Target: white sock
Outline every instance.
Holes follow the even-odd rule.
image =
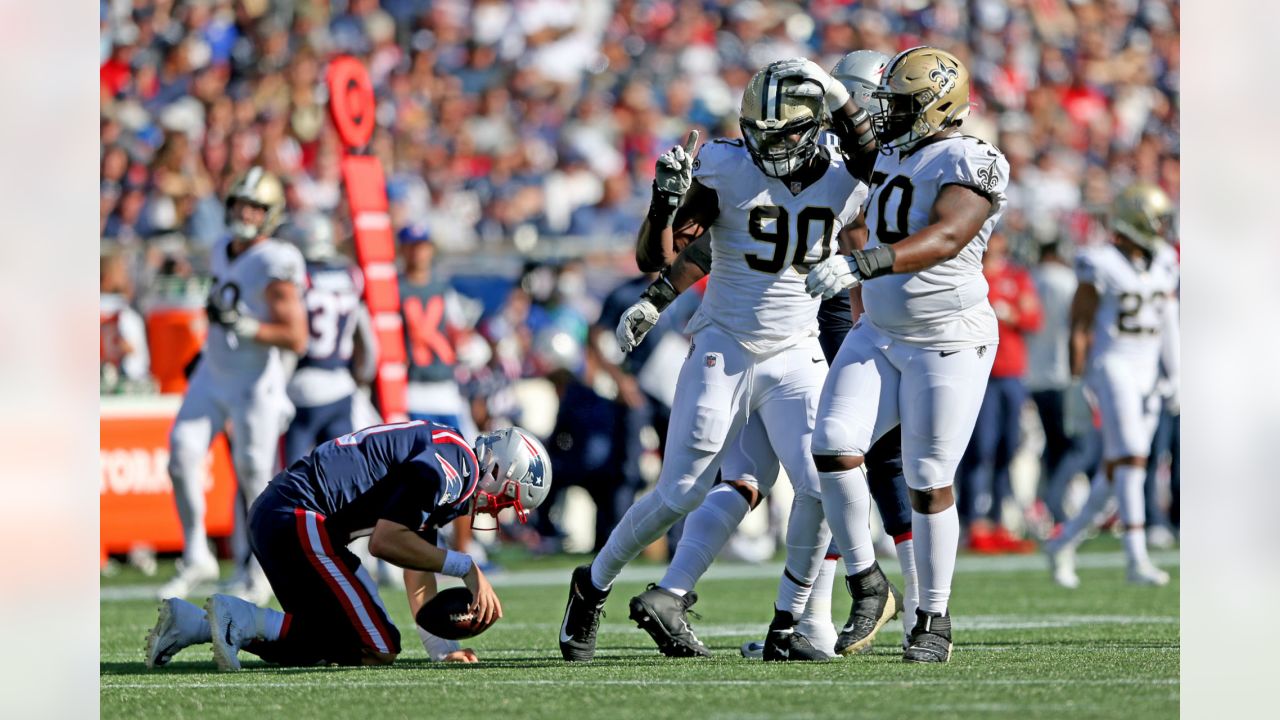
[[[268,641],[275,641],[279,639],[282,631],[286,613],[267,608],[255,608],[255,628],[259,638]]]
[[[670,565],[659,586],[682,596],[693,589],[750,510],[748,502],[733,486],[724,483],[714,486],[699,507],[687,517],[685,528]]]
[[[834,647],[837,636],[831,613],[833,587],[837,572],[837,560],[833,557],[827,556],[822,562],[818,576],[814,582],[808,600],[795,630],[808,638],[815,646],[831,656],[835,656]]]
[[[625,565],[637,556],[642,550],[660,537],[681,517],[681,513],[667,506],[657,492],[651,492],[632,505],[610,535],[605,545],[591,563],[592,584],[598,589],[607,590]]]
[[[786,542],[787,549],[784,575],[780,582],[775,605],[776,609],[787,611],[798,617],[804,612],[814,584],[818,577],[831,539],[831,534],[824,518],[822,501],[818,498],[800,492],[794,498],[788,523]]]
[[[845,563],[847,573],[852,575],[867,569],[875,563],[875,552],[869,521],[871,499],[864,465],[851,470],[832,472],[819,472],[821,492],[827,518]]]
[[[1128,561],[1131,565],[1144,565],[1150,563],[1146,542],[1145,529],[1145,509],[1144,486],[1146,475],[1145,468],[1126,465],[1119,465],[1114,468],[1113,473],[1114,490],[1119,501],[1119,516],[1125,527],[1123,543]]]
[[[1099,472],[1092,481],[1089,494],[1079,513],[1067,521],[1055,542],[1059,547],[1068,548],[1073,548],[1079,544],[1085,531],[1093,526],[1097,515],[1103,511],[1112,491],[1112,486],[1103,473]]]
[[[913,535],[909,532],[898,536],[901,540],[895,539],[895,547],[903,577],[903,594],[904,606],[902,616],[902,622],[905,633],[909,634],[916,621],[915,611],[919,604],[919,586],[914,553],[914,544]]]
[[[948,604],[958,548],[960,528],[957,509],[954,505],[936,514],[923,514],[912,510],[912,518],[914,553],[918,573],[919,595],[919,606],[927,612],[946,612]]]

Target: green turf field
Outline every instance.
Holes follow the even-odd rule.
[[[952,607],[957,643],[951,663],[942,667],[902,664],[897,621],[883,633],[873,654],[821,664],[767,664],[738,657],[739,644],[760,637],[771,614],[777,566],[717,566],[699,588],[701,618],[693,627],[716,654],[711,660],[669,660],[657,654],[647,637],[627,620],[627,599],[661,574],[658,566],[635,565],[616,585],[606,610],[596,660],[587,666],[561,663],[556,641],[572,560],[561,558],[507,564],[520,570],[495,580],[507,617],[472,644],[483,659],[478,666],[428,664],[401,596],[386,589],[382,594],[404,636],[405,653],[391,668],[273,669],[244,654],[246,669],[238,674],[217,673],[208,644],[187,649],[166,669],[148,672],[142,662],[142,642],[155,617],[154,602],[136,598],[149,580],[129,571],[103,582],[101,613],[101,711],[103,718],[440,717],[575,718],[777,718],[1026,717],[1175,717],[1178,712],[1179,680],[1178,572],[1176,554],[1158,553],[1156,558],[1174,578],[1167,588],[1137,588],[1126,585],[1116,543],[1102,539],[1095,553],[1080,556],[1082,587],[1073,593],[1052,586],[1040,556],[989,558],[963,557],[955,579]],[[848,604],[837,595],[839,620]]]

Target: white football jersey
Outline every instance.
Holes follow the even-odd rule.
[[[290,243],[269,239],[251,246],[232,259],[228,258],[229,238],[216,243],[212,251],[211,266],[213,277],[212,294],[222,305],[234,300],[241,313],[259,320],[266,320],[268,315],[265,293],[268,284],[277,280],[293,282],[301,289],[305,280],[305,263],[299,250]],[[257,376],[270,364],[280,362],[279,349],[237,336],[215,323],[211,323],[205,344],[203,361],[218,375]]]
[[[1076,257],[1076,268],[1080,283],[1090,283],[1097,289],[1099,300],[1094,322],[1094,338],[1090,354],[1092,363],[1101,357],[1121,357],[1130,362],[1139,377],[1154,379],[1159,365],[1162,325],[1169,300],[1178,287],[1179,270],[1176,255],[1171,248],[1161,247],[1146,267],[1135,265],[1114,245],[1109,243],[1082,249]]]
[[[989,237],[1005,209],[1009,167],[1002,153],[994,146],[971,136],[956,135],[929,143],[911,153],[880,154],[874,168],[866,212],[870,248],[899,241],[931,224],[932,206],[946,185],[970,186],[991,200],[990,214],[980,230],[958,256],[920,272],[885,275],[866,282],[861,289],[867,318],[885,333],[898,340],[945,350],[994,344],[998,341],[997,320],[987,300],[988,286],[982,272],[982,259]]]
[[[690,333],[715,324],[752,353],[769,353],[818,333],[816,316],[820,301],[807,294],[803,271],[836,252],[839,231],[856,218],[866,194],[866,186],[850,175],[840,154],[822,150],[829,166],[821,177],[806,187],[792,187],[777,178],[769,177],[757,168],[742,140],[717,139],[702,146],[695,161],[693,175],[701,184],[717,192],[720,212],[710,229],[713,264],[703,301],[686,329]]]

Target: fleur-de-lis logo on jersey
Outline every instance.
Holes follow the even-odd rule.
[[[946,94],[954,84],[958,77],[958,69],[945,65],[941,57],[936,58],[937,67],[930,71],[929,76],[930,80],[938,84],[939,94]]]
[[[997,158],[993,158],[989,165],[978,169],[976,174],[980,184],[983,189],[989,191],[993,190],[999,180],[999,176],[997,166]]]

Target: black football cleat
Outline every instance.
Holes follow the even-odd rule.
[[[765,662],[786,661],[828,661],[832,658],[813,645],[807,637],[793,629],[789,630],[770,630],[766,637],[762,658]]]
[[[682,597],[651,583],[644,592],[629,601],[630,617],[640,629],[646,631],[657,645],[661,653],[668,657],[711,657],[711,652],[695,635],[688,622],[689,608],[698,601],[696,593],[691,591]]]
[[[589,662],[594,657],[598,627],[608,593],[594,587],[591,580],[590,564],[576,567],[571,577],[571,585],[563,621],[559,634],[559,643],[563,658],[566,662]]]
[[[775,608],[775,615],[767,633],[761,658],[767,662],[827,661],[832,658],[814,646],[809,638],[796,631],[797,618],[790,613]]]
[[[879,565],[875,563],[864,571],[846,578],[846,585],[853,599],[851,610],[847,624],[840,631],[835,646],[835,652],[840,655],[860,654],[870,651],[876,634],[887,622],[900,614],[902,607],[901,593],[886,579]]]
[[[944,663],[950,660],[952,648],[952,627],[949,613],[927,612],[917,608],[916,612],[917,618],[915,626],[910,634],[909,645],[903,654],[903,661],[915,663]]]

